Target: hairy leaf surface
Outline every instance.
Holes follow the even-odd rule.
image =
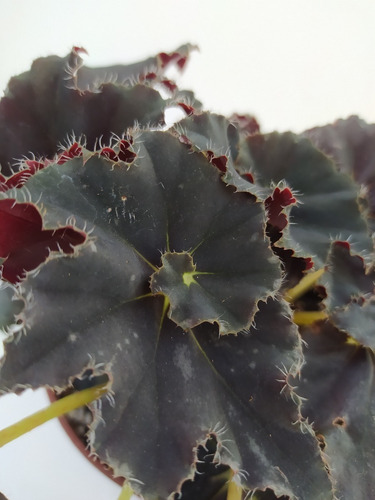
[[[68,215],[80,229],[86,225],[89,238],[73,258],[51,256],[35,276],[28,278],[22,285],[26,294],[32,292],[35,308],[26,307],[23,313],[30,331],[18,344],[9,344],[1,374],[2,386],[12,388],[18,384],[63,387],[90,366],[108,372],[113,379],[114,407],[104,400],[102,410],[105,426],[99,424],[91,433],[92,447],[121,474],[141,480],[146,498],[166,498],[187,475],[194,460],[193,448],[212,431],[220,437],[219,458],[237,470],[244,469],[242,484],[249,489],[271,487],[278,495],[301,496],[309,500],[326,499],[332,496],[330,481],[325,471],[316,439],[301,419],[299,400],[288,383],[289,374],[297,374],[302,362],[300,340],[286,303],[270,298],[280,286],[281,270],[265,236],[265,215],[263,206],[247,192],[237,192],[223,181],[219,171],[204,154],[190,151],[168,132],[145,132],[139,137],[137,157],[131,165],[104,157],[99,151],[91,156],[88,152],[63,164],[47,166],[30,177],[26,185],[30,197],[44,206],[43,226],[48,230],[65,223]],[[23,196],[21,187],[2,194],[4,200]],[[184,312],[182,317],[175,313],[178,308]]]
[[[0,284],[0,336],[4,337],[0,340],[8,340],[23,329],[25,325],[22,319],[22,312],[25,306],[25,302],[20,293],[11,284],[1,281]]]
[[[303,135],[308,137],[313,143],[318,148],[334,159],[336,164],[340,170],[353,176],[357,183],[365,188],[362,193],[367,200],[370,218],[369,222],[374,229],[375,207],[375,125],[367,123],[356,116],[352,116],[346,119],[341,119],[332,124],[307,130]]]
[[[308,343],[305,351],[306,363],[303,369],[298,392],[307,399],[303,406],[303,414],[314,422],[314,429],[320,436],[321,444],[330,469],[337,498],[372,498],[375,494],[375,476],[374,472],[375,454],[373,443],[375,438],[374,407],[374,354],[372,350],[351,342],[346,335],[339,331],[328,321],[309,328],[303,328],[302,339]]]
[[[328,272],[324,275],[322,280],[329,288],[329,295],[327,303],[331,309],[347,305],[353,301],[370,296],[374,291],[374,281],[375,275],[372,262],[368,266],[363,258],[358,255],[352,254],[350,243],[339,241],[332,242],[328,260]]]
[[[0,102],[0,163],[3,174],[9,175],[16,166],[15,162],[24,155],[51,156],[55,154],[58,145],[73,133],[76,137],[85,134],[88,147],[92,149],[100,138],[106,143],[113,133],[120,135],[136,122],[143,126],[164,124],[164,110],[166,103],[150,85],[159,82],[167,66],[172,63],[182,68],[193,46],[187,45],[170,54],[161,54],[136,64],[126,66],[120,65],[103,68],[87,68],[82,66],[83,62],[80,56],[83,50],[75,47],[67,57],[63,58],[53,56],[37,59],[29,71],[11,79],[9,83],[4,97]],[[146,79],[147,75],[152,75],[152,79]]]
[[[246,174],[242,177],[235,167],[235,163],[238,157],[240,148],[240,132],[235,123],[231,123],[228,119],[221,115],[206,112],[187,117],[179,122],[176,127],[179,132],[190,141],[191,147],[196,148],[201,151],[207,152],[211,152],[214,158],[223,157],[227,160],[222,171],[226,183],[234,186],[237,190],[241,191],[248,192],[262,199],[266,198],[270,193],[270,189],[254,183],[251,175]]]
[[[249,172],[254,176],[255,183],[267,187],[285,182],[300,203],[291,207],[289,216],[291,221],[277,245],[282,247],[295,249],[297,256],[312,257],[317,268],[325,265],[332,239],[350,240],[355,252],[372,251],[372,241],[368,234],[368,228],[361,214],[358,203],[358,188],[348,176],[336,170],[332,161],[313,146],[309,140],[299,138],[291,133],[273,134],[249,136],[242,144],[236,165],[242,173]]]

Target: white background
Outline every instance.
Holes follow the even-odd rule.
[[[369,121],[375,121],[375,1],[370,0],[120,0],[0,0],[0,94],[10,76],[27,70],[34,58],[51,54],[66,55],[73,45],[84,46],[89,52],[88,65],[106,65],[122,62],[133,62],[161,51],[171,51],[187,41],[200,45],[200,52],[194,53],[185,73],[178,82],[181,87],[193,89],[206,108],[220,113],[249,112],[256,115],[264,131],[290,129],[299,132],[307,128],[356,114]],[[116,500],[119,487],[96,472],[89,474],[91,465],[81,460],[79,453],[65,436],[58,422],[52,422],[0,450],[0,489],[12,500]],[[27,392],[23,397],[7,396],[0,398],[0,428],[47,404],[48,400],[43,391]]]

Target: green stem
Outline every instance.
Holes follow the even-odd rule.
[[[108,382],[91,388],[76,392],[54,402],[50,406],[35,413],[4,429],[0,431],[0,447],[1,447],[53,418],[59,417],[67,413],[84,405],[88,404],[108,392]]]

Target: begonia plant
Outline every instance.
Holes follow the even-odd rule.
[[[263,133],[252,115],[223,116],[206,111],[190,91],[180,90],[165,72],[172,66],[183,69],[193,46],[186,45],[170,53],[161,53],[138,64],[95,69],[83,66],[83,49],[75,46],[66,58],[52,56],[36,60],[29,71],[11,79],[0,105],[0,256],[1,260],[0,325],[6,347],[0,374],[0,388],[6,392],[47,386],[58,398],[37,423],[87,403],[90,418],[81,437],[95,456],[125,482],[120,498],[129,498],[134,491],[147,499],[202,500],[279,499],[324,500],[375,499],[374,349],[375,345],[374,245],[375,128],[354,117],[302,133]],[[26,420],[15,427],[0,432],[0,445],[32,428]],[[165,124],[165,111],[178,107],[186,116],[168,128]]]

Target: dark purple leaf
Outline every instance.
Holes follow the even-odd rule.
[[[374,406],[375,397],[374,384],[374,354],[372,350],[358,345],[328,322],[324,322],[302,330],[302,338],[307,344],[305,351],[306,363],[302,370],[298,393],[306,399],[303,406],[303,414],[312,422],[317,433],[331,473],[337,498],[373,498],[375,494],[375,476],[374,472],[375,450],[373,445],[375,437]]]
[[[91,230],[89,240],[76,257],[52,259],[23,284],[26,294],[32,291],[36,307],[24,313],[29,330],[19,343],[8,345],[1,373],[3,387],[13,388],[21,385],[64,387],[87,369],[100,366],[113,380],[115,406],[104,400],[101,414],[107,425],[97,425],[90,436],[92,447],[122,475],[142,480],[147,498],[168,497],[188,475],[194,459],[193,449],[211,433],[218,437],[219,447],[216,459],[231,467],[247,490],[272,488],[276,495],[303,496],[308,500],[326,499],[331,497],[331,484],[324,467],[317,440],[300,415],[300,401],[290,383],[291,376],[297,374],[302,364],[300,340],[286,303],[270,298],[280,286],[280,268],[265,236],[265,213],[263,205],[247,192],[237,192],[223,181],[221,173],[202,153],[192,152],[168,132],[143,132],[132,145],[140,149],[135,162],[129,166],[88,152],[61,165],[49,165],[31,177],[26,186],[31,199],[39,199],[45,208],[44,228],[55,227],[71,213],[80,227],[85,221]],[[175,313],[178,307],[185,311],[183,319]]]

